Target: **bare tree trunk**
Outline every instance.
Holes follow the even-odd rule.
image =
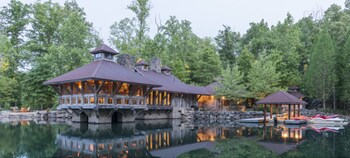
[[[333,85],[333,110],[335,110],[336,106],[336,98],[335,85]]]
[[[323,109],[326,110],[326,103],[325,90],[323,90],[322,100],[323,102]]]

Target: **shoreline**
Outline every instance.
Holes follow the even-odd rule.
[[[252,118],[259,117],[263,116],[263,112],[259,111],[247,111],[243,112],[239,111],[194,111],[194,112],[182,116],[181,121],[186,124],[189,124],[195,122],[212,123],[219,124],[236,125],[239,123],[239,119]],[[60,123],[64,120],[71,120],[72,117],[70,113],[65,111],[60,111],[54,110],[50,111],[44,110],[38,110],[40,111],[26,112],[0,111],[0,122],[26,121],[43,121],[58,120]],[[317,114],[326,115],[339,115],[339,117],[350,120],[350,115],[346,115],[331,113],[327,113],[320,111],[314,110],[309,110],[303,109],[300,114],[308,117],[313,116]],[[174,120],[169,118],[163,120]]]

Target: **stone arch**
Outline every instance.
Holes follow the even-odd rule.
[[[89,119],[87,114],[85,112],[81,112],[80,115],[80,123],[88,123],[88,119]]]
[[[122,116],[122,114],[117,112],[114,112],[112,116],[111,117],[111,123],[114,123],[121,122]]]

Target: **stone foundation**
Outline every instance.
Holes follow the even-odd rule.
[[[72,122],[81,123],[88,122],[86,123],[97,124],[110,124],[114,122],[120,122],[125,123],[130,122],[134,122],[137,114],[138,113],[137,111],[127,110],[112,111],[110,110],[104,110],[98,109],[100,110],[76,110],[72,112]]]
[[[144,111],[137,115],[136,119],[144,120],[148,120],[163,119],[168,119],[169,117],[170,112],[169,111],[161,110],[163,111],[147,110],[149,111]]]

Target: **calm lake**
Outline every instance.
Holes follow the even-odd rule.
[[[13,157],[35,158],[42,157],[146,157],[174,157],[191,150],[202,148],[213,149],[213,142],[228,139],[239,139],[242,141],[253,141],[264,149],[270,151],[281,157],[350,157],[350,126],[329,128],[318,126],[266,126],[254,124],[238,125],[234,127],[227,127],[220,125],[211,124],[206,126],[198,124],[184,124],[174,120],[152,120],[148,121],[138,121],[134,123],[128,123],[108,125],[98,125],[54,123],[38,123],[31,121],[0,123],[0,158]]]

